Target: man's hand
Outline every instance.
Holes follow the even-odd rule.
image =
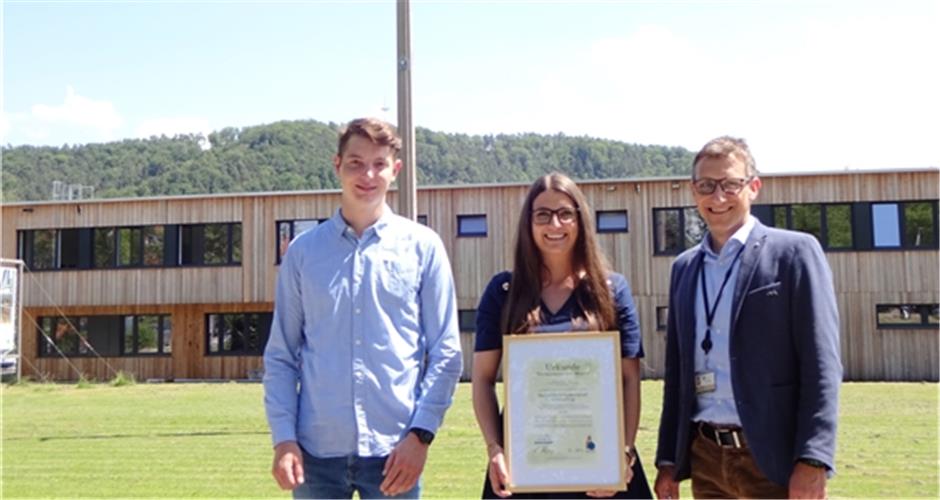
[[[492,490],[498,496],[504,498],[511,496],[511,492],[508,489],[509,478],[505,461],[504,450],[497,444],[491,444],[488,448],[489,461],[488,466],[488,476]]]
[[[384,480],[379,487],[383,494],[389,496],[395,496],[408,491],[414,487],[420,477],[426,462],[429,445],[421,443],[413,433],[408,432],[405,438],[398,443],[387,458],[383,471]]]
[[[655,481],[654,490],[658,499],[679,499],[679,483],[674,480],[675,471],[675,467],[671,465],[665,465],[658,468],[657,476]]]
[[[298,444],[294,441],[285,441],[278,444],[275,448],[275,453],[272,468],[272,474],[282,490],[292,490],[304,482],[304,473],[302,453]]]
[[[826,484],[827,480],[825,468],[814,467],[800,462],[797,462],[794,466],[789,482],[789,490],[788,494],[790,499],[822,499],[826,498]]]

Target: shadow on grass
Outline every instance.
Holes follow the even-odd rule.
[[[252,431],[214,431],[212,432],[186,432],[164,433],[117,434],[99,435],[53,436],[25,437],[15,437],[5,438],[4,441],[18,441],[37,440],[41,442],[64,440],[93,440],[114,439],[137,438],[164,438],[187,437],[205,437],[222,436],[245,435],[270,435],[270,432]]]

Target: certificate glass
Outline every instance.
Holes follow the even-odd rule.
[[[510,479],[509,489],[514,492],[569,492],[605,489],[618,491],[626,489],[622,385],[619,331],[515,335],[504,336],[502,368],[505,394],[504,423],[504,447]]]

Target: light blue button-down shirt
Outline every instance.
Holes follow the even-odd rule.
[[[416,426],[436,433],[452,400],[462,367],[455,291],[450,264],[440,238],[431,229],[396,215],[386,205],[384,215],[358,238],[337,210],[334,217],[297,237],[291,244],[279,270],[272,327],[264,355],[265,406],[274,444],[293,439],[315,457],[355,456],[387,456],[409,428]]]
[[[754,217],[749,215],[744,225],[736,231],[717,254],[711,248],[709,234],[703,240],[700,251],[704,252],[703,266],[710,307],[716,308],[711,328],[711,340],[713,345],[707,356],[701,346],[707,327],[707,319],[700,277],[696,277],[695,315],[696,321],[695,358],[695,372],[700,373],[709,371],[715,374],[716,390],[697,395],[697,408],[693,417],[693,421],[703,421],[716,424],[741,425],[735,404],[735,400],[731,383],[730,360],[730,329],[731,311],[734,291],[740,265],[740,258],[735,258],[746,242],[755,224]],[[729,269],[732,269],[728,282],[716,307],[715,302],[722,284]]]

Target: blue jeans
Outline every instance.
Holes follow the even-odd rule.
[[[387,498],[417,499],[420,495],[420,479],[413,489],[394,497],[388,497],[378,489],[384,478],[382,471],[387,457],[366,457],[352,456],[332,458],[318,458],[308,454],[304,449],[303,453],[305,482],[292,491],[294,499],[311,498],[352,498],[353,492],[357,490],[361,499]]]

